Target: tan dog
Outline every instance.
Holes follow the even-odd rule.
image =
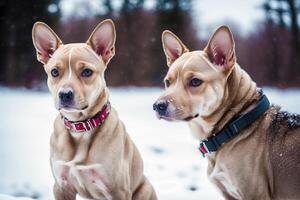
[[[104,77],[104,72],[109,61],[114,55],[115,41],[116,35],[114,25],[111,20],[105,20],[97,26],[86,43],[73,43],[64,45],[58,37],[46,24],[39,22],[35,23],[33,29],[33,42],[36,49],[38,60],[44,64],[44,68],[48,76],[48,86],[55,100],[55,106],[60,112],[55,121],[53,133],[51,137],[51,167],[55,179],[54,192],[56,199],[75,199],[77,193],[84,198],[126,200],[132,199],[141,200],[156,200],[156,195],[152,186],[143,174],[143,163],[139,152],[127,133],[123,124],[119,119],[116,111],[110,108],[108,101],[109,96]]]
[[[169,31],[163,32],[162,36],[163,48],[167,58],[169,70],[165,78],[166,91],[153,105],[158,117],[171,121],[187,121],[193,134],[201,141],[215,137],[232,119],[242,114],[248,113],[253,110],[261,99],[262,94],[246,72],[240,68],[236,61],[235,46],[232,34],[227,26],[221,26],[213,35],[203,51],[189,51],[179,38]],[[300,116],[283,112],[277,107],[271,106],[257,119],[246,128],[242,129],[237,135],[226,142],[215,152],[206,154],[209,163],[207,172],[210,180],[219,188],[225,199],[250,199],[254,200],[281,199],[300,199]]]

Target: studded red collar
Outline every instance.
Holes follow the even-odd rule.
[[[87,131],[95,129],[97,126],[101,126],[104,122],[108,116],[111,110],[111,107],[110,102],[107,102],[102,108],[95,116],[84,121],[69,121],[68,119],[61,115],[62,118],[64,122],[65,127],[70,130],[76,132],[87,132]]]

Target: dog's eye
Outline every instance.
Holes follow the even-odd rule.
[[[58,69],[54,68],[56,69],[52,69],[51,72],[52,77],[58,77],[59,76],[59,72]]]
[[[165,80],[165,84],[167,88],[168,87],[170,86],[170,81],[169,80]]]
[[[81,72],[81,76],[84,77],[90,77],[93,73],[94,72],[90,69],[85,69]]]
[[[202,82],[203,81],[197,78],[194,78],[190,80],[189,85],[189,86],[193,87],[197,87],[201,85]]]

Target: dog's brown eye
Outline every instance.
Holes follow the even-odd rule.
[[[165,80],[165,84],[167,88],[168,87],[170,86],[170,81],[169,80]]]
[[[201,80],[197,78],[194,78],[190,80],[189,85],[189,86],[193,87],[197,87],[201,85],[202,81]]]
[[[52,77],[58,77],[59,76],[59,72],[58,69],[52,69],[51,72]]]
[[[94,72],[90,69],[85,69],[81,72],[81,76],[84,77],[90,77],[93,73]]]

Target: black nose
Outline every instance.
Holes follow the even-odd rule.
[[[166,112],[168,106],[168,102],[166,101],[161,101],[157,102],[153,104],[153,110],[154,110],[160,114],[160,115],[164,115]]]
[[[65,90],[67,91],[63,91],[59,92],[59,97],[60,101],[64,104],[68,104],[72,102],[74,98],[74,95],[72,91],[70,90]]]

